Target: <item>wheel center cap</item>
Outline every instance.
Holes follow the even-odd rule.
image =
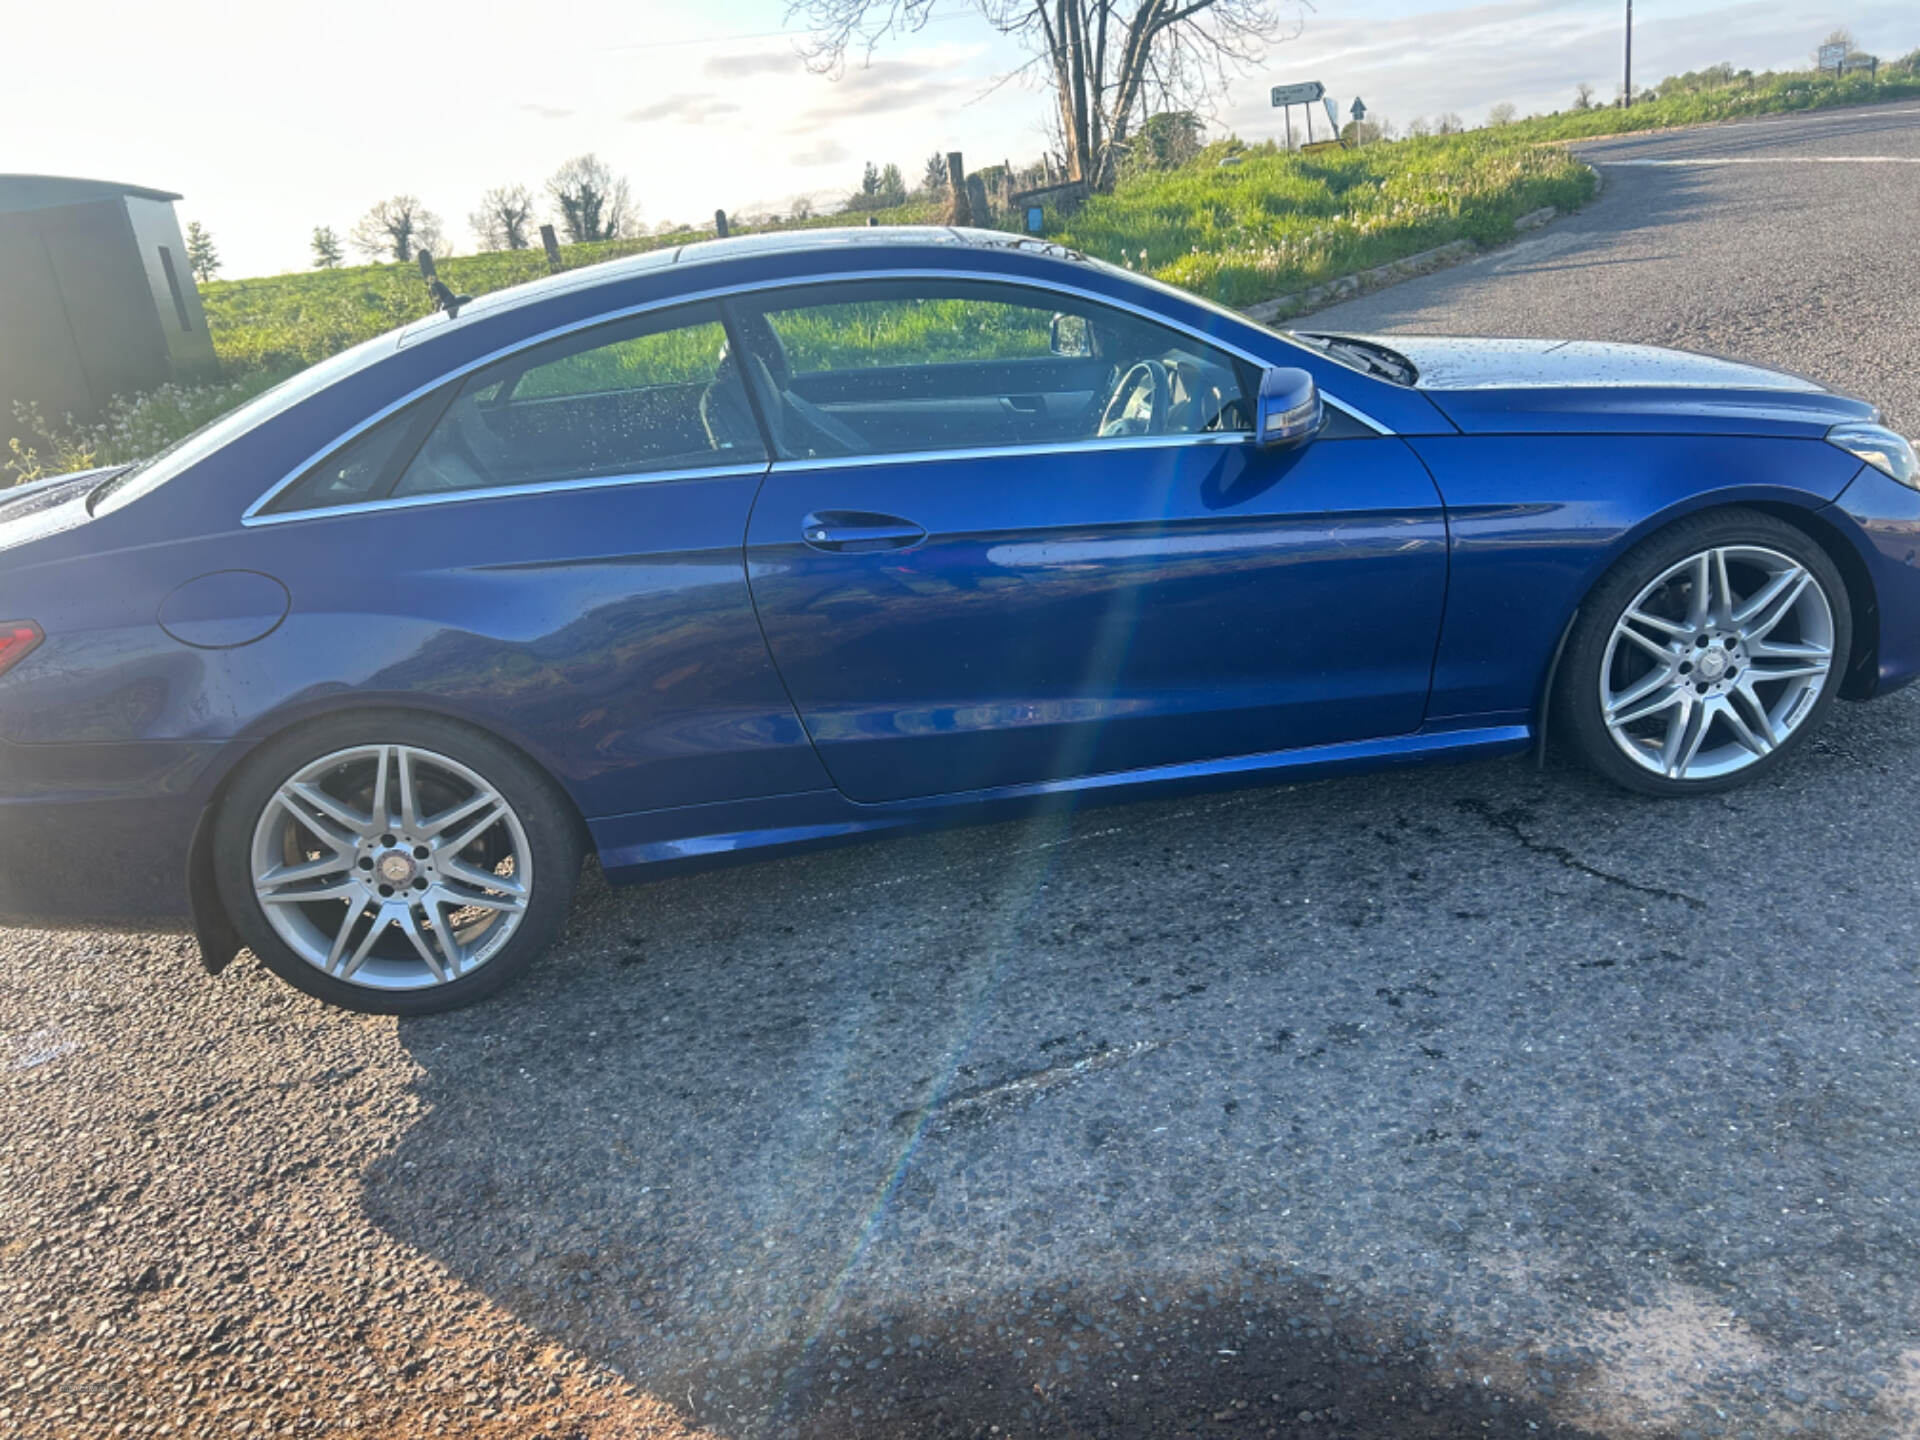
[[[388,852],[379,857],[375,867],[376,873],[382,882],[397,888],[410,884],[414,878],[416,871],[415,863],[410,856],[397,850]]]
[[[1703,653],[1697,663],[1697,670],[1707,680],[1717,680],[1725,671],[1728,663],[1726,653],[1717,648],[1712,648]]]

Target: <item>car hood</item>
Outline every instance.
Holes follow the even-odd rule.
[[[1818,435],[1840,422],[1878,418],[1872,406],[1831,391],[1810,379],[1766,367],[1655,346],[1585,341],[1384,335],[1359,337],[1405,354],[1418,370],[1416,386],[1455,426],[1467,433],[1602,431],[1650,433],[1726,433]]]
[[[1418,387],[1429,392],[1524,387],[1635,387],[1732,389],[1824,393],[1823,386],[1799,376],[1750,364],[1655,346],[1590,341],[1404,336],[1361,337],[1399,351],[1413,361],[1419,373]]]

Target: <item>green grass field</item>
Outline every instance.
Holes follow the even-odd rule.
[[[1052,238],[1232,305],[1245,306],[1387,263],[1463,237],[1487,245],[1511,236],[1516,218],[1547,205],[1573,210],[1592,196],[1595,177],[1558,142],[1607,134],[1920,96],[1920,75],[1909,65],[1841,80],[1805,74],[1670,79],[1661,98],[1631,108],[1572,111],[1448,137],[1405,140],[1344,151],[1290,154],[1273,145],[1216,144],[1179,169],[1133,176],[1071,217],[1048,216]],[[15,420],[9,450],[0,450],[0,481],[141,457],[300,368],[428,313],[426,290],[412,265],[375,265],[206,284],[200,289],[222,371],[219,380],[120,398],[97,426],[64,425],[31,416]],[[446,258],[439,273],[455,290],[476,295],[547,274],[545,255],[534,250]],[[574,268],[711,236],[689,231],[563,249],[564,264]],[[884,225],[937,222],[936,208],[923,202],[877,213]],[[775,228],[805,228],[863,222],[864,216],[821,216]]]

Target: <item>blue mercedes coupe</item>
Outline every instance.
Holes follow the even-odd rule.
[[[1657,796],[1713,792],[1778,767],[1835,700],[1886,693],[1920,667],[1920,480],[1913,449],[1866,404],[1774,370],[1643,346],[1287,333],[1056,246],[985,231],[869,229],[761,236],[668,249],[467,301],[319,364],[140,466],[55,479],[0,495],[0,908],[16,921],[191,924],[213,973],[243,948],[312,996],[359,1010],[418,1013],[475,1001],[513,978],[561,931],[586,851],[618,882],[754,851],[1033,807],[1437,759],[1524,753],[1552,729],[1604,776]]]

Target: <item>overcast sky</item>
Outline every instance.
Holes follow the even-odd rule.
[[[472,0],[453,8],[351,0],[313,6],[113,2],[9,6],[7,102],[0,110],[0,170],[85,175],[183,191],[181,214],[210,228],[231,277],[306,267],[311,227],[330,223],[342,236],[375,199],[411,191],[442,216],[457,250],[474,248],[466,218],[488,186],[518,181],[534,189],[568,156],[594,150],[631,179],[644,224],[787,207],[799,193],[822,199],[853,187],[865,161],[896,162],[914,180],[932,150],[962,148],[972,164],[1035,157],[1043,146],[1045,96],[1019,83],[988,91],[1022,54],[990,32],[964,0],[917,34],[897,39],[835,81],[806,72],[781,0],[579,0],[539,6]],[[1622,5],[1610,0],[1514,0],[1466,5],[1427,0],[1322,0],[1219,105],[1214,128],[1261,140],[1279,131],[1266,92],[1274,82],[1319,78],[1346,108],[1354,96],[1398,122],[1451,109],[1475,123],[1501,101],[1527,112],[1564,107],[1582,80],[1610,98],[1619,80]],[[1755,69],[1805,63],[1825,31],[1844,22],[1864,47],[1892,56],[1920,45],[1920,14],[1909,0],[1855,0],[1831,14],[1764,0],[1641,0],[1636,11],[1636,84],[1726,59]]]

